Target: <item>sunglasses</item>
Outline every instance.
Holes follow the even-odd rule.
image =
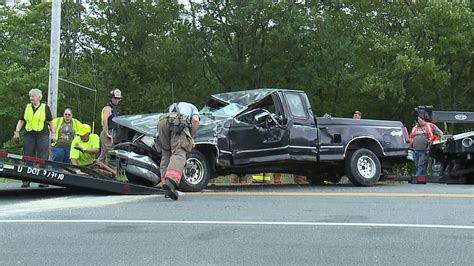
[[[73,115],[69,113],[65,113],[67,114],[64,114],[64,116],[71,116]]]

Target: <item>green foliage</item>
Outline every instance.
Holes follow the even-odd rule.
[[[0,150],[15,154],[22,154],[22,142],[19,140],[18,140],[11,139],[4,143],[3,144],[3,148],[1,149]]]
[[[48,78],[49,38],[49,10],[47,4],[40,4],[32,6],[19,6],[17,10],[7,7],[0,8],[0,34],[2,37],[0,42],[0,83],[0,118],[2,122],[2,129],[0,132],[0,143],[2,143],[12,136],[20,112],[24,107],[28,101],[27,92],[33,88],[40,88],[46,94]]]
[[[202,58],[187,44],[191,42],[187,37],[188,29],[180,17],[182,11],[180,6],[170,1],[160,1],[156,4],[142,3],[132,3],[125,5],[120,3],[108,4],[99,3],[93,6],[93,16],[89,17],[87,21],[91,26],[86,33],[91,42],[91,56],[96,62],[96,70],[100,78],[99,86],[101,95],[106,95],[107,88],[118,87],[123,90],[125,97],[122,108],[122,113],[147,112],[155,112],[163,109],[175,99],[199,100],[189,96],[191,91],[202,91],[203,87],[199,75],[202,71]]]

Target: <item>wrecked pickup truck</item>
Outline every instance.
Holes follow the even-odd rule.
[[[312,184],[320,184],[324,181],[339,182],[342,176],[346,175],[355,186],[370,186],[376,184],[395,163],[405,162],[408,151],[408,132],[401,122],[360,119],[352,119],[327,117],[315,118],[308,97],[304,91],[283,89],[257,89],[251,90],[213,94],[201,111],[201,125],[195,138],[195,149],[188,155],[186,167],[179,189],[183,191],[201,191],[207,184],[209,179],[224,175],[233,174],[241,175],[264,172],[286,173],[307,176],[307,180]],[[152,186],[159,184],[159,171],[160,153],[156,150],[157,124],[160,114],[119,116],[114,120],[119,126],[117,137],[118,143],[110,155],[124,171],[131,182]]]

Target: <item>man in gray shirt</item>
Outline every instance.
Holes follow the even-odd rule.
[[[443,136],[443,132],[434,124],[423,120],[421,116],[417,115],[416,117],[417,121],[411,132],[410,139],[410,146],[414,151],[414,155],[416,171],[416,176],[424,176],[427,174],[428,158],[427,151],[429,144]]]

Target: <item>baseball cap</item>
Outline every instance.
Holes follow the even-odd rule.
[[[91,133],[91,128],[90,126],[86,124],[82,124],[82,125],[79,129],[77,133],[79,136],[83,136],[89,133]]]

